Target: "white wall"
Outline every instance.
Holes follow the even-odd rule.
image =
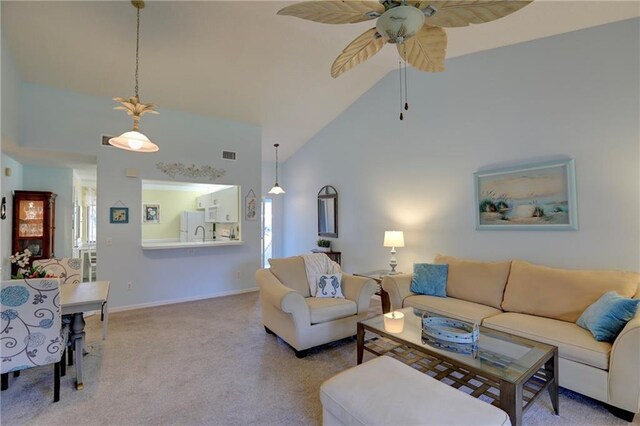
[[[241,185],[242,199],[251,188],[258,194],[261,183],[261,168],[260,127],[159,108],[160,116],[146,115],[141,119],[141,130],[161,146],[157,154],[137,154],[99,145],[101,134],[118,134],[131,128],[131,119],[121,111],[113,111],[115,103],[108,99],[24,83],[21,93],[23,97],[22,114],[29,114],[31,124],[20,129],[25,146],[97,156],[98,223],[97,228],[98,279],[111,280],[110,301],[111,307],[140,306],[171,301],[195,299],[246,290],[255,287],[253,274],[259,266],[260,250],[259,221],[244,222],[242,232],[245,245],[227,247],[146,251],[141,250],[141,179],[171,180],[156,168],[156,162],[181,162],[186,164],[209,165],[225,169],[226,175],[214,183]],[[120,201],[129,207],[130,224],[110,224],[108,211]],[[238,162],[221,160],[221,149],[229,149],[238,152]],[[124,171],[128,168],[139,169],[139,178],[127,178]],[[204,179],[175,179],[206,183]],[[113,240],[113,246],[106,246],[107,237]],[[127,288],[127,282],[132,282],[132,289]]]
[[[0,32],[1,42],[1,61],[0,65],[1,73],[1,105],[2,109],[1,120],[1,134],[3,143],[11,142],[18,143],[19,123],[19,118],[20,98],[19,94],[20,78],[16,64],[7,46],[4,38]]]
[[[10,265],[9,257],[12,253],[12,229],[13,207],[13,191],[22,189],[23,179],[23,165],[7,155],[2,154],[1,157],[2,180],[1,178],[2,193],[1,197],[6,197],[7,206],[6,219],[1,221],[1,234],[0,255],[2,271],[1,279],[6,280],[10,278]],[[11,169],[11,176],[8,177],[4,175],[4,171],[7,167]]]
[[[0,147],[18,143],[19,136],[19,115],[20,99],[19,95],[20,79],[17,67],[6,45],[5,41],[0,32],[1,44],[1,54],[0,73],[1,87],[0,108],[2,112],[0,123]],[[12,214],[12,191],[22,189],[22,165],[14,159],[3,154],[0,163],[0,177],[1,197],[5,197],[7,202],[7,218],[1,222],[0,258],[1,278],[7,280],[10,276],[10,264],[8,258],[11,254]],[[13,170],[10,177],[5,176],[4,170],[9,167]]]
[[[549,265],[580,268],[605,268],[640,271],[640,137],[639,130],[640,20],[635,19],[447,60],[445,73],[409,72],[409,109],[403,122],[398,120],[398,73],[391,72],[287,161],[284,167],[285,205],[285,256],[308,251],[316,241],[316,194],[323,185],[332,184],[339,192],[339,236],[334,246],[343,252],[343,268],[352,272],[386,267],[390,255],[382,245],[384,230],[404,230],[406,247],[398,249],[399,270],[410,272],[414,262],[431,261],[436,253],[483,259],[519,258]],[[474,222],[473,173],[477,170],[553,158],[575,158],[580,231],[475,231]]]
[[[59,258],[72,256],[73,248],[72,233],[73,205],[73,170],[69,168],[43,167],[37,166],[25,165],[23,169],[23,190],[48,191],[58,194],[55,201],[55,222],[54,251],[55,257]]]

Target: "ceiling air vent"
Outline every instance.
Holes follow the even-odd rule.
[[[109,139],[113,138],[114,136],[107,135],[103,135],[101,139],[101,145],[106,146],[112,147],[110,146],[113,146],[109,144]]]
[[[222,159],[235,161],[237,158],[237,154],[236,152],[223,150],[222,153]]]

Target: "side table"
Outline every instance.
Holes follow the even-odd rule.
[[[322,253],[326,255],[333,261],[341,265],[341,252],[337,251],[333,251],[327,252],[314,249],[310,252],[317,253]]]
[[[380,296],[381,300],[383,314],[391,311],[389,295],[381,286],[382,281],[383,277],[390,274],[391,270],[374,270],[376,271],[371,271],[359,273],[354,273],[355,276],[360,276],[372,279],[378,284],[378,290],[375,294]],[[395,274],[399,274],[402,272],[398,272]]]

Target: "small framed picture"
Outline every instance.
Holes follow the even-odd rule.
[[[257,198],[251,189],[248,194],[245,198],[245,219],[248,220],[253,221],[257,220],[257,212],[259,207]]]
[[[157,224],[160,223],[160,204],[143,204],[143,222],[148,223],[153,223]]]
[[[125,224],[129,222],[129,209],[126,207],[110,207],[110,223]]]

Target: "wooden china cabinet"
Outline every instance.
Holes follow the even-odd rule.
[[[12,254],[28,249],[32,252],[31,260],[46,259],[54,257],[55,213],[55,201],[57,194],[51,192],[35,191],[14,191],[13,218]],[[12,265],[12,274],[17,274],[17,265]]]

